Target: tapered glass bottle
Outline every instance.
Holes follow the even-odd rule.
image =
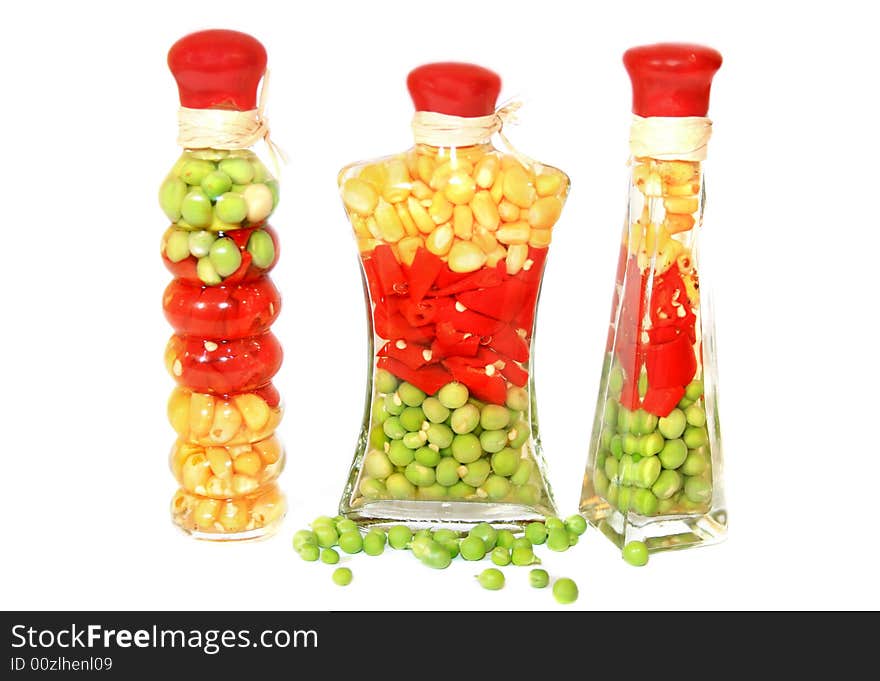
[[[711,79],[721,64],[721,56],[713,50],[695,45],[661,44],[630,49],[623,59],[632,81],[634,118],[631,134],[631,171],[628,209],[621,244],[607,348],[580,507],[588,519],[621,547],[632,540],[645,541],[651,551],[706,544],[725,538],[727,526],[727,513],[722,482],[722,458],[713,321],[707,309],[705,289],[701,288],[698,243],[705,203],[704,162],[711,126],[707,116]]]
[[[346,167],[339,176],[341,196],[357,240],[369,315],[369,366],[365,412],[354,460],[340,506],[341,513],[364,522],[390,521],[459,523],[528,521],[555,512],[541,451],[533,383],[534,319],[550,239],[570,186],[567,176],[556,169],[495,148],[489,140],[500,124],[494,108],[501,81],[495,73],[474,65],[445,63],[424,65],[411,73],[407,82],[417,111],[413,125],[417,145],[403,153]]]

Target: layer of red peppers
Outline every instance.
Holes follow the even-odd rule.
[[[505,262],[470,273],[455,273],[437,256],[420,247],[411,266],[399,264],[390,246],[380,245],[362,259],[374,306],[373,320],[376,334],[387,341],[378,351],[377,366],[431,394],[453,380],[463,383],[476,398],[501,405],[506,401],[507,382],[524,387],[529,373],[520,364],[527,362],[536,305],[547,249],[530,249],[528,258],[533,264],[514,275],[507,275]]]

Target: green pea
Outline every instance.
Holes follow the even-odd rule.
[[[607,493],[609,482],[608,478],[602,470],[594,470],[593,486],[596,493],[600,496],[604,497]]]
[[[247,243],[247,250],[251,254],[253,264],[259,268],[267,268],[275,261],[275,244],[269,233],[263,230],[255,230],[250,236]]]
[[[220,284],[223,281],[208,257],[198,258],[197,267],[197,274],[200,280],[205,284],[211,286]]]
[[[335,584],[339,586],[347,586],[352,582],[353,574],[350,568],[342,567],[337,569],[333,572],[332,579]]]
[[[483,450],[489,453],[496,453],[502,451],[506,446],[508,442],[507,432],[504,430],[486,430],[480,434],[480,444]],[[517,454],[516,458],[517,462],[519,458]]]
[[[417,450],[425,446],[428,437],[424,431],[417,431],[415,432],[407,432],[402,439],[403,444],[407,447],[413,450]]]
[[[196,159],[192,159],[185,163],[181,169],[180,178],[187,184],[191,186],[199,186],[205,178],[215,170],[215,165],[211,161]]]
[[[547,530],[544,524],[539,522],[532,522],[525,527],[525,536],[532,545],[543,545],[547,538]]]
[[[606,498],[610,506],[617,508],[619,499],[620,484],[616,481],[610,481],[607,488],[606,493]]]
[[[579,536],[585,534],[587,527],[587,522],[580,514],[575,514],[568,517],[565,521],[565,527],[569,532]]]
[[[370,430],[369,442],[370,446],[376,449],[384,449],[385,443],[389,442],[389,437],[388,439],[384,432],[383,425],[376,425]]]
[[[209,254],[209,258],[217,273],[222,277],[226,277],[234,273],[239,267],[241,263],[241,253],[236,243],[230,237],[223,237],[215,241],[211,246]]]
[[[395,440],[390,442],[387,457],[394,466],[406,466],[414,459],[414,451],[405,445],[402,440]]]
[[[640,439],[636,436],[630,433],[623,436],[622,447],[624,454],[634,454],[638,452],[640,448]]]
[[[520,464],[520,456],[518,452],[510,448],[505,448],[493,454],[491,458],[491,465],[495,474],[505,477],[510,477],[516,472]],[[494,431],[485,431],[489,433]]]
[[[698,404],[694,404],[685,409],[685,414],[687,422],[690,426],[694,426],[700,428],[706,425],[706,414],[703,408]]]
[[[658,456],[664,469],[675,469],[682,465],[686,459],[688,454],[687,445],[680,439],[673,439],[667,441]]]
[[[506,408],[500,405],[490,404],[482,408],[479,421],[482,428],[486,430],[497,430],[506,428],[510,422],[510,413]]]
[[[665,445],[665,441],[663,437],[660,433],[656,431],[644,436],[640,440],[640,455],[648,457],[652,457],[660,452]]]
[[[658,507],[658,499],[650,489],[644,489],[640,488],[632,491],[631,501],[633,510],[640,515],[649,516],[656,514]]]
[[[618,490],[617,507],[622,513],[626,513],[631,509],[632,489],[629,487],[623,486]]]
[[[655,415],[651,414],[643,409],[639,409],[634,413],[633,418],[632,432],[637,435],[645,435],[654,431],[657,426],[658,419]]]
[[[407,382],[403,382],[398,388],[398,393],[403,403],[410,407],[417,407],[421,405],[426,398],[426,394],[421,390],[415,386]]]
[[[422,425],[425,423],[425,416],[423,410],[419,407],[406,407],[399,416],[399,420],[406,430],[412,432],[421,432]]]
[[[486,547],[483,539],[478,536],[473,536],[469,536],[461,540],[459,547],[461,556],[464,560],[473,561],[482,560],[486,553]]]
[[[509,549],[497,545],[492,551],[490,555],[490,559],[494,564],[502,567],[511,563],[511,553]]]
[[[387,412],[393,416],[398,416],[403,412],[406,407],[403,403],[398,394],[396,392],[386,396],[384,399],[384,405]]]
[[[353,530],[357,530],[358,526],[356,522],[348,518],[341,518],[335,522],[335,526],[337,533],[341,534],[343,532]]]
[[[652,493],[661,500],[669,499],[681,488],[682,482],[682,477],[676,470],[663,470],[659,475],[657,479],[651,488]]]
[[[611,440],[609,447],[610,452],[614,457],[618,459],[622,456],[623,452],[623,438],[619,435],[615,435]]]
[[[466,499],[472,497],[475,493],[475,487],[463,481],[454,484],[448,488],[448,497],[451,499]]]
[[[579,541],[579,535],[573,532],[567,530],[567,534],[569,539],[569,546],[575,546]]]
[[[619,406],[617,400],[610,398],[606,400],[603,412],[603,422],[607,425],[611,426],[617,424],[617,414]]]
[[[506,478],[493,474],[488,477],[483,486],[484,489],[491,500],[500,500],[507,496],[510,492],[510,482]]]
[[[460,478],[458,471],[460,465],[454,458],[442,458],[436,463],[435,474],[436,482],[445,487],[450,487],[458,483]],[[425,465],[430,465],[423,460],[419,462]]]
[[[683,397],[680,401],[677,406],[679,409],[683,410],[690,406],[695,402],[687,398],[688,397]]]
[[[688,400],[695,401],[703,394],[704,390],[703,382],[700,380],[694,380],[686,387],[685,396]]]
[[[452,560],[452,556],[448,548],[438,542],[428,539],[419,551],[417,556],[423,564],[434,569],[444,569],[448,567]]]
[[[529,484],[525,484],[516,488],[516,497],[519,502],[527,506],[533,506],[537,505],[541,497],[541,492],[535,485]]]
[[[467,472],[462,476],[462,480],[467,484],[476,487],[481,487],[490,474],[491,470],[490,463],[485,459],[480,459],[466,465]]]
[[[686,428],[683,438],[684,442],[689,449],[694,449],[702,446],[708,443],[708,433],[704,427],[698,427],[690,426]]]
[[[182,201],[180,210],[182,218],[190,225],[195,228],[205,228],[211,226],[213,219],[213,209],[210,198],[200,189],[192,189],[185,196]]]
[[[310,526],[314,529],[321,527],[326,527],[335,528],[336,521],[332,518],[328,516],[320,516],[313,520]]]
[[[658,515],[666,515],[670,514],[677,503],[677,495],[673,495],[672,497],[665,499],[660,498],[658,504]]]
[[[159,204],[166,216],[173,222],[179,221],[181,215],[181,204],[187,192],[187,186],[185,182],[178,177],[168,176],[160,187],[159,194]]]
[[[302,560],[309,562],[317,561],[320,555],[320,550],[317,545],[309,544],[305,544],[298,552],[298,553]]]
[[[273,211],[276,209],[280,200],[280,193],[278,181],[273,179],[271,180],[267,180],[263,183],[269,188],[272,193],[273,197]]]
[[[336,545],[338,537],[335,527],[331,526],[319,526],[315,528],[315,533],[318,545],[323,548],[329,548]]]
[[[229,224],[237,224],[244,220],[247,215],[247,202],[242,194],[235,192],[226,192],[217,198],[214,208],[215,213],[218,219]]]
[[[610,449],[611,443],[613,438],[617,436],[611,428],[603,428],[600,438],[600,444],[602,449]]]
[[[666,416],[659,419],[658,426],[659,431],[662,436],[668,440],[673,440],[681,437],[684,432],[687,422],[685,414],[681,409],[675,408]]]
[[[432,485],[435,481],[435,474],[434,470],[415,461],[406,466],[405,474],[406,478],[415,485],[422,486],[427,486]]]
[[[505,583],[504,574],[499,570],[495,568],[487,568],[479,574],[477,578],[480,584],[484,589],[491,590],[499,590],[503,588]]]
[[[229,191],[232,185],[232,180],[227,174],[221,171],[213,171],[203,178],[200,185],[202,189],[211,199],[215,199],[221,195]]]
[[[398,383],[397,378],[392,374],[386,370],[382,369],[378,369],[375,374],[375,378],[374,378],[376,389],[379,393],[391,394],[397,389]]]
[[[450,410],[443,406],[437,398],[432,396],[425,399],[422,404],[421,408],[427,420],[433,423],[443,423],[450,415]]]
[[[460,533],[454,530],[445,528],[441,528],[433,532],[433,539],[441,544],[445,544],[460,539]]]
[[[560,528],[553,528],[548,531],[546,543],[549,549],[556,552],[565,552],[570,546],[570,542],[568,532],[564,527]]]
[[[529,397],[528,393],[523,387],[512,386],[508,388],[505,405],[509,408],[518,411],[525,411],[529,406]]]
[[[363,540],[363,549],[364,553],[370,556],[376,556],[381,555],[384,551],[386,540],[385,533],[380,530],[373,529],[366,534]]]
[[[494,527],[490,524],[485,522],[481,522],[476,525],[470,530],[469,535],[479,537],[484,543],[487,552],[492,550],[496,545],[498,533]]]
[[[386,488],[389,494],[396,499],[408,499],[413,497],[415,493],[415,487],[402,473],[394,473],[387,478],[385,482]]]
[[[173,229],[167,236],[164,249],[165,255],[170,261],[175,263],[183,261],[190,256],[189,241],[189,232],[179,229]]]
[[[554,516],[550,516],[545,518],[544,523],[547,530],[560,529],[564,529],[564,522],[559,518]]]
[[[434,501],[446,498],[447,494],[447,489],[443,486],[435,482],[430,485],[422,486],[418,486],[418,498],[424,500],[429,500]]]
[[[448,409],[456,409],[461,407],[467,403],[469,395],[468,390],[462,383],[452,382],[445,385],[438,391],[437,396],[442,405]]]
[[[211,247],[217,238],[215,234],[209,231],[204,230],[188,232],[188,241],[187,245],[188,249],[193,256],[200,258],[207,256],[210,252]]]
[[[461,463],[468,464],[477,460],[482,456],[483,452],[481,448],[479,438],[471,433],[455,435],[451,445],[454,458]]]
[[[530,438],[530,429],[528,423],[523,420],[517,420],[508,431],[509,446],[515,449],[519,448]]]
[[[432,423],[426,432],[427,434],[428,442],[435,445],[441,449],[451,446],[455,436],[450,427],[444,424]]]
[[[385,421],[382,426],[384,433],[390,438],[394,440],[401,440],[407,432],[401,423],[398,417],[392,416]]]
[[[633,413],[627,407],[620,406],[618,410],[617,419],[617,429],[620,434],[625,434],[630,432],[633,426]]]
[[[688,453],[687,457],[681,467],[679,472],[689,476],[694,476],[702,474],[708,468],[708,461],[702,450],[693,450]]]
[[[303,546],[309,545],[313,545],[317,546],[317,536],[313,531],[307,530],[298,530],[293,537],[293,547],[295,551],[299,552]]]
[[[348,554],[355,554],[361,552],[363,548],[363,540],[359,530],[349,530],[341,534],[338,539],[338,544],[341,550]]]
[[[472,432],[480,421],[480,410],[472,404],[466,404],[452,411],[450,424],[453,431],[457,434],[464,434]]]
[[[511,552],[511,562],[517,566],[525,566],[530,565],[536,562],[535,556],[531,545],[527,547],[521,546],[513,548]]]
[[[516,538],[512,531],[505,529],[497,530],[496,546],[509,549],[511,548]]]
[[[532,544],[526,536],[520,537],[515,537],[510,547],[512,550],[518,548],[531,548]]]
[[[473,396],[468,398],[468,402],[476,407],[481,410],[487,404]]]
[[[254,177],[254,169],[250,162],[244,158],[227,158],[219,162],[219,169],[228,175],[233,183],[244,185],[251,183]]]
[[[685,482],[684,487],[684,493],[691,502],[698,504],[708,503],[712,497],[712,486],[710,481],[697,477],[688,477]]]
[[[628,455],[624,455],[619,462],[619,467],[618,476],[623,485],[631,485],[635,480],[635,464],[632,457]]]
[[[422,465],[430,467],[435,467],[441,462],[442,458],[438,451],[430,447],[422,447],[415,451],[415,459]]]
[[[549,576],[546,570],[540,569],[531,569],[529,575],[529,583],[533,588],[542,589],[548,586],[549,582]]]
[[[611,458],[608,451],[600,450],[596,453],[596,457],[594,462],[594,466],[601,469],[604,468],[605,462],[608,458]]]
[[[385,479],[394,472],[394,467],[388,456],[383,451],[377,450],[370,450],[364,458],[363,467],[369,476],[379,479]]]
[[[338,552],[332,548],[325,548],[321,553],[320,557],[322,562],[326,564],[337,564],[340,558]]]
[[[373,499],[381,498],[385,495],[386,491],[385,485],[383,481],[365,477],[361,481],[358,488],[362,495],[368,498]]]
[[[576,601],[579,595],[578,587],[572,579],[568,578],[560,578],[555,581],[552,589],[555,600],[560,604],[570,604]]]
[[[633,464],[637,464],[643,457],[639,454],[637,453],[632,455],[632,460]]]
[[[651,488],[658,478],[662,469],[661,461],[655,456],[650,456],[642,459],[637,465],[635,471],[635,482],[637,486],[645,488]]]
[[[645,543],[641,541],[630,541],[623,547],[622,555],[624,560],[631,565],[639,567],[646,565],[648,561],[649,557],[648,549]]]
[[[395,525],[388,529],[388,542],[391,547],[397,550],[405,549],[413,537],[411,530],[406,525]]]
[[[382,398],[378,398],[372,403],[371,413],[371,417],[374,423],[381,425],[390,416],[384,406],[384,402]]]
[[[450,447],[440,448],[439,447],[439,452],[441,456],[441,457],[448,458],[453,458],[452,456],[452,452],[451,445]]]
[[[510,479],[513,484],[519,486],[525,485],[531,478],[534,472],[534,464],[531,459],[521,459],[515,473],[511,477]]]

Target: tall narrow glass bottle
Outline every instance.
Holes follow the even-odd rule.
[[[285,501],[275,481],[284,465],[284,452],[274,432],[282,415],[279,394],[271,382],[282,361],[281,345],[269,329],[280,312],[280,295],[268,275],[278,260],[278,237],[267,221],[278,202],[278,184],[248,146],[269,135],[261,109],[256,106],[257,87],[265,73],[267,57],[264,47],[250,35],[226,30],[208,30],[187,35],[172,46],[167,61],[180,90],[180,143],[185,150],[160,187],[160,204],[171,224],[162,238],[162,261],[175,277],[165,290],[162,309],[175,332],[165,349],[166,368],[178,384],[168,403],[168,417],[178,436],[169,461],[180,488],[172,499],[172,520],[186,532],[200,539],[231,540],[258,538],[275,530],[284,514]]]
[[[721,55],[709,48],[680,44],[660,44],[633,48],[625,53],[624,62],[632,82],[634,118],[631,131],[631,177],[628,211],[622,239],[609,336],[580,508],[587,518],[620,546],[632,540],[644,540],[652,551],[711,543],[725,538],[727,514],[722,485],[722,454],[717,402],[716,362],[713,325],[700,284],[697,235],[702,223],[705,200],[703,165],[712,124],[706,117],[712,78],[721,64]]]
[[[505,112],[494,109],[501,84],[497,74],[472,64],[438,63],[421,66],[409,74],[408,85],[416,110],[413,127],[416,145],[405,153],[349,166],[340,173],[341,196],[358,242],[368,307],[370,359],[366,408],[355,457],[339,510],[356,520],[460,523],[525,521],[555,512],[544,472],[532,378],[534,321],[541,280],[553,228],[560,215],[569,187],[568,177],[559,170],[492,147],[491,136],[500,129]]]

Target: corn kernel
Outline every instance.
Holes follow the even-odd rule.
[[[504,170],[499,170],[496,180],[490,189],[490,193],[494,203],[499,204],[503,197]]]
[[[465,205],[469,203],[475,195],[476,189],[476,184],[471,175],[463,171],[459,170],[450,175],[449,180],[445,187],[444,192],[446,196],[453,204],[460,205]]]
[[[508,275],[515,275],[520,271],[528,255],[528,246],[525,244],[516,244],[511,246],[507,249],[506,262],[506,270]]]
[[[214,498],[229,498],[233,493],[232,489],[231,476],[225,479],[214,476],[210,477],[205,486],[204,494]]]
[[[499,245],[487,255],[486,265],[493,268],[500,262],[506,258],[507,252],[503,246]]]
[[[529,224],[534,228],[539,229],[547,229],[552,227],[560,217],[562,209],[562,204],[560,200],[554,196],[549,196],[538,199],[529,209],[528,220]]]
[[[419,201],[429,199],[433,196],[433,193],[429,186],[423,182],[417,180],[412,183],[412,195]]]
[[[254,449],[258,452],[262,460],[267,466],[276,463],[281,457],[282,453],[282,449],[280,441],[275,435],[259,442],[253,444]]]
[[[673,185],[667,185],[665,189],[665,196],[691,196],[699,194],[700,187],[699,182],[694,182],[692,183],[688,183]]]
[[[685,214],[697,212],[699,205],[699,199],[694,195],[693,197],[670,197],[664,198],[664,203],[667,213]]]
[[[487,255],[490,254],[498,248],[498,242],[493,233],[481,226],[477,226],[474,230],[472,241],[478,245]]]
[[[448,222],[452,217],[454,206],[446,197],[444,193],[439,191],[434,194],[431,205],[428,211],[434,223],[438,225]]]
[[[196,453],[187,458],[182,467],[180,482],[188,490],[193,491],[204,486],[207,482],[211,474],[211,470],[210,465],[206,457],[203,453]]]
[[[520,208],[513,203],[505,199],[498,205],[498,212],[502,220],[506,222],[511,222],[519,220],[520,216]]]
[[[695,220],[693,216],[689,214],[677,214],[667,213],[664,226],[669,235],[691,230],[695,224]]]
[[[657,163],[657,170],[664,182],[671,184],[682,184],[688,181],[694,177],[697,171],[698,165],[694,163],[685,161],[662,161]]]
[[[402,202],[395,205],[395,208],[402,225],[407,236],[417,236],[419,232],[406,206]]]
[[[252,493],[259,487],[258,481],[251,477],[246,475],[232,475],[232,488],[233,492],[236,496],[240,496]]]
[[[430,184],[434,171],[435,164],[433,159],[431,157],[424,155],[419,155],[417,162],[417,171],[419,179],[426,184]]]
[[[233,462],[233,466],[235,473],[251,476],[256,476],[263,467],[260,455],[253,451],[241,455],[235,458]]]
[[[231,475],[232,471],[232,460],[228,452],[225,447],[207,447],[205,451],[207,459],[210,465],[212,473],[218,478],[225,479]]]
[[[401,159],[398,158],[389,160],[386,164],[387,173],[386,182],[383,188],[382,195],[385,200],[392,204],[404,201],[410,194],[412,186],[410,175],[406,163]]]
[[[454,237],[454,232],[451,224],[447,223],[438,227],[427,237],[425,245],[427,250],[438,256],[443,256],[449,251],[452,245]]]
[[[384,200],[380,200],[375,210],[375,217],[378,228],[383,240],[387,243],[396,243],[405,235],[405,231],[395,208]]]
[[[419,231],[424,234],[428,234],[432,232],[435,225],[428,212],[416,199],[410,197],[407,202],[409,212]]]
[[[560,173],[551,171],[540,174],[536,177],[535,186],[538,196],[542,197],[546,197],[557,194],[560,190],[562,186],[562,177]]]
[[[233,400],[236,406],[241,413],[247,427],[252,431],[258,431],[264,427],[268,421],[270,416],[270,409],[266,402],[258,395],[251,393],[236,395]]]
[[[248,515],[247,504],[242,501],[226,501],[222,507],[219,516],[219,522],[226,531],[231,532],[235,532],[243,530],[247,524],[248,520]]]
[[[377,223],[374,216],[372,215],[365,219],[365,223],[367,230],[372,238],[377,240],[381,240],[382,236]]]
[[[471,209],[476,220],[480,225],[491,231],[497,230],[500,221],[500,217],[497,205],[489,191],[483,190],[476,192],[471,203]]]
[[[360,179],[353,178],[346,181],[343,186],[342,193],[343,202],[351,211],[365,216],[371,214],[375,208],[378,201],[378,193],[374,187],[369,183]]]
[[[477,164],[474,175],[475,182],[481,189],[488,189],[492,187],[497,177],[500,164],[496,156],[489,155],[485,157]]]
[[[205,394],[193,392],[190,396],[190,412],[189,416],[190,428],[192,434],[197,437],[207,436],[214,418],[215,402],[213,396]]]
[[[481,268],[486,261],[486,255],[480,247],[470,241],[456,240],[449,251],[448,264],[451,270],[458,273],[466,273],[473,272]]]
[[[242,417],[240,413],[233,405],[225,401],[215,406],[214,413],[214,418],[210,430],[209,437],[211,441],[218,444],[222,444],[231,440],[239,430],[242,424]]]
[[[359,252],[363,253],[367,253],[373,251],[377,246],[381,244],[381,241],[371,238],[360,238],[357,240]]]
[[[190,397],[187,391],[177,386],[171,394],[168,402],[167,409],[168,418],[174,430],[179,434],[184,434],[189,430],[190,407]]]
[[[366,220],[362,216],[352,215],[351,220],[355,234],[359,238],[371,238],[371,235],[367,226]]]
[[[552,239],[552,230],[532,229],[528,241],[528,245],[534,248],[545,248],[549,246]]]
[[[505,169],[504,174],[503,193],[505,198],[520,207],[528,207],[536,200],[536,193],[534,187],[531,185],[529,175],[518,163]]]
[[[381,191],[383,187],[387,182],[387,170],[385,166],[380,163],[368,165],[361,169],[358,175],[358,179],[371,185],[377,193]]]
[[[515,244],[524,244],[529,241],[530,227],[528,223],[523,221],[503,224],[495,234],[498,241],[506,245]]]
[[[255,500],[251,511],[251,515],[257,527],[262,527],[270,524],[283,516],[285,509],[285,502],[275,486],[273,488],[261,495]]]
[[[461,239],[470,239],[472,235],[474,217],[470,207],[466,205],[456,205],[453,212],[453,224],[455,236]]]
[[[212,527],[217,518],[218,514],[220,510],[221,502],[214,499],[203,499],[198,502],[195,508],[193,516],[195,522],[198,527],[204,529]]]
[[[398,253],[400,261],[408,266],[412,265],[417,251],[423,244],[422,238],[418,236],[414,236],[412,237],[405,237],[398,242]]]

